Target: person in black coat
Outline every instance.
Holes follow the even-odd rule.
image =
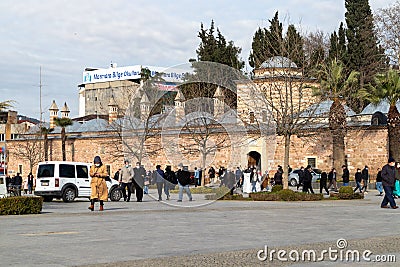
[[[390,208],[386,205],[389,203],[391,208],[396,209],[398,208],[394,199],[393,194],[393,189],[395,185],[395,175],[396,177],[395,160],[391,157],[390,157],[387,164],[382,168],[381,177],[382,175],[382,183],[385,194],[381,204],[381,208]]]
[[[274,176],[274,185],[283,185],[283,181],[282,183],[283,178],[282,176],[283,172],[280,167],[279,169],[278,167],[278,169]]]
[[[137,202],[142,202],[143,196],[144,178],[146,174],[146,170],[140,165],[140,162],[138,162],[137,161],[136,166],[134,169],[134,175],[133,184],[135,188],[136,194]]]
[[[312,186],[312,172],[311,174],[312,169],[311,165],[308,165],[305,170],[304,172],[303,187],[303,192],[307,192],[308,194],[309,190],[313,195],[314,193]]]
[[[379,194],[378,196],[382,196],[383,192],[382,181],[382,177],[381,175],[382,171],[379,167],[377,170],[376,183],[376,189],[378,190]]]
[[[343,186],[348,186],[349,184],[349,180],[350,176],[349,171],[346,165],[344,165],[342,166],[343,172],[342,176],[343,182]]]
[[[359,168],[357,168],[357,173],[356,171],[355,176],[356,188],[354,190],[354,194],[358,188],[360,191],[360,193],[362,193],[362,189],[361,185],[362,177],[361,169]]]
[[[328,175],[329,184],[328,187],[328,191],[333,184],[333,186],[335,192],[339,191],[337,189],[337,176],[336,169],[334,168],[332,168]]]
[[[368,167],[366,164],[364,168],[362,171],[362,175],[363,185],[362,190],[365,192],[367,192],[368,187],[369,175]]]
[[[327,178],[328,176],[326,172],[322,172],[321,174],[320,183],[320,194],[322,194],[322,193],[323,188],[326,192],[328,196],[329,194],[329,192],[327,186]]]
[[[302,165],[299,171],[298,170],[299,183],[297,185],[297,190],[299,190],[299,187],[302,186],[303,186],[304,174],[304,168]]]

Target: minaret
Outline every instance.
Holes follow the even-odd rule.
[[[61,117],[64,118],[69,118],[69,115],[70,111],[65,101],[64,105],[61,110]]]
[[[175,107],[175,112],[176,120],[175,118],[176,123],[177,123],[182,120],[185,116],[185,98],[181,91],[179,90],[176,96],[174,101]]]
[[[222,117],[222,116],[225,112],[224,93],[223,95],[222,89],[218,86],[214,95],[214,118],[217,120]]]
[[[54,99],[50,108],[49,107],[50,115],[50,129],[51,129],[55,128],[55,124],[54,119],[57,118],[58,118],[58,113],[59,109],[55,102],[55,101]]]
[[[109,108],[109,122],[110,124],[116,120],[118,115],[118,105],[117,105],[115,100],[113,96],[110,99],[108,106]]]
[[[142,97],[140,101],[140,119],[143,121],[147,121],[148,118],[150,114],[150,101],[146,93],[144,92]]]

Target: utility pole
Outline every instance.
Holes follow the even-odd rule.
[[[40,110],[40,127],[42,124],[42,87],[41,72],[41,65],[40,67],[40,77],[39,88],[39,92],[40,96],[39,94]]]

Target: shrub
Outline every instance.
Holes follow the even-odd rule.
[[[281,185],[274,185],[271,190],[271,192],[277,192],[283,190],[283,186]]]
[[[353,188],[350,186],[343,186],[339,188],[339,193],[353,194]]]
[[[277,192],[278,196],[279,194],[280,200],[287,201],[294,201],[299,200],[298,194],[295,192],[289,189],[284,189]]]
[[[42,197],[31,197],[19,196],[17,197],[12,197],[4,198],[0,199],[0,215],[11,215],[32,214],[36,214],[40,213],[42,209],[43,199]]]
[[[339,191],[338,196],[338,198],[341,199],[345,200],[350,199],[364,199],[364,195],[359,193],[340,193]]]

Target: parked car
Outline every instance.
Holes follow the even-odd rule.
[[[290,186],[296,186],[299,184],[299,180],[298,171],[299,173],[300,169],[295,169],[289,174],[288,181]],[[321,172],[323,172],[319,169],[313,169],[311,173],[313,174],[312,182],[315,182],[320,180]]]
[[[5,197],[7,194],[6,180],[6,176],[0,176],[0,198]]]
[[[78,197],[90,197],[91,189],[90,183],[91,179],[89,172],[91,164],[90,163],[58,161],[50,161],[46,162],[41,162],[38,164],[36,185],[34,193],[35,195],[43,197],[45,201],[50,201],[54,198],[63,199],[64,202],[71,202]],[[120,201],[122,194],[119,188],[119,182],[109,177],[105,179],[111,201]]]

